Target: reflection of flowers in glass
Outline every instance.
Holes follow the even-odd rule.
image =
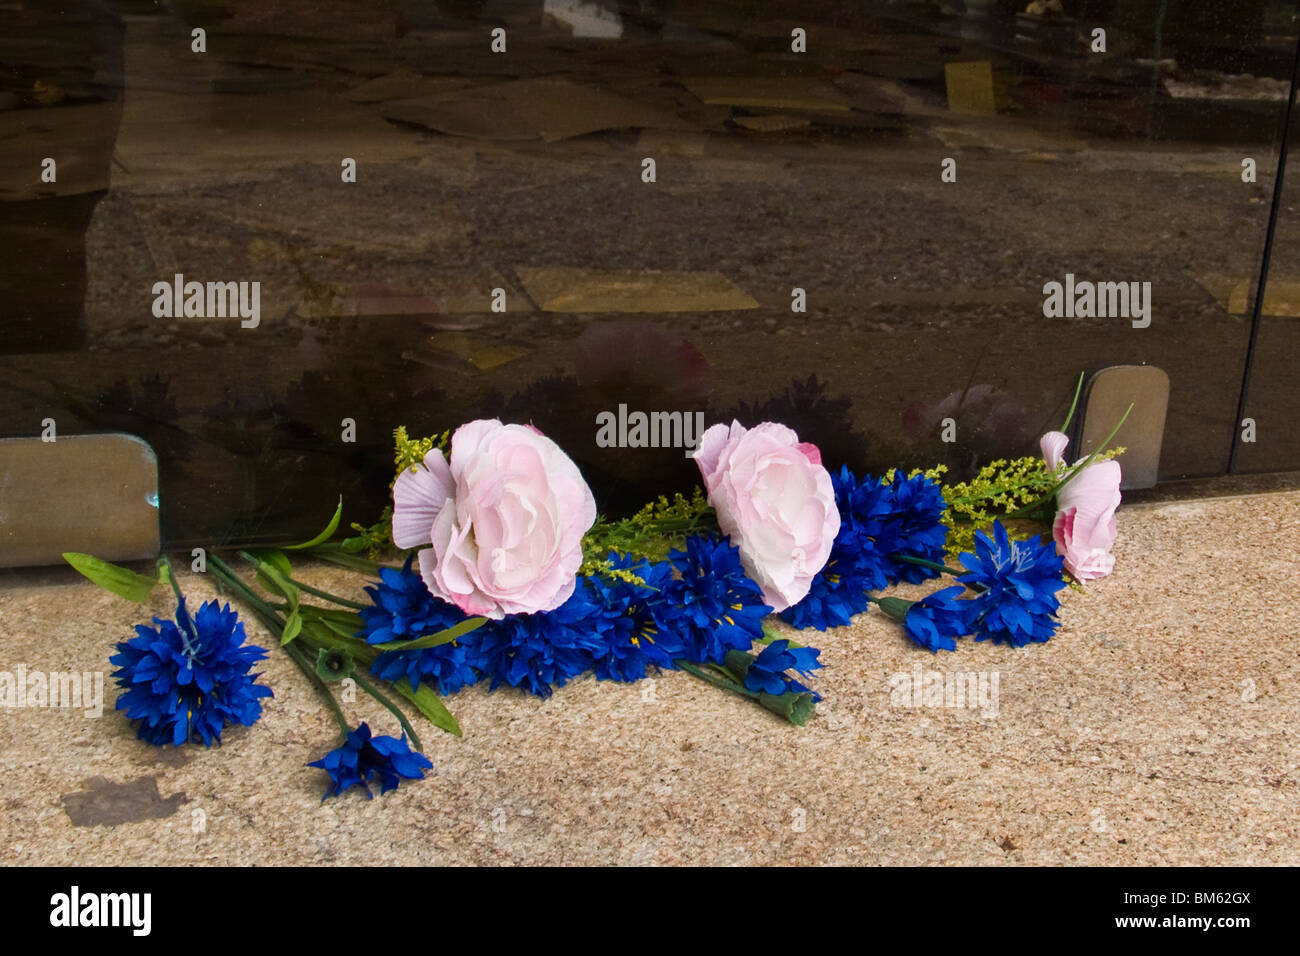
[[[175,621],[154,618],[157,627],[136,626],[136,637],[116,645],[118,653],[109,659],[118,666],[112,676],[126,690],[117,698],[116,709],[125,710],[129,719],[138,722],[138,737],[154,745],[219,742],[222,729],[229,724],[252,725],[262,716],[260,699],[273,696],[271,689],[255,682],[259,674],[249,672],[254,664],[267,656],[263,649],[245,643],[246,634],[236,612],[214,600],[203,605],[191,619],[182,597],[178,600]]]
[[[397,787],[401,779],[423,779],[423,771],[432,768],[432,763],[420,753],[411,751],[404,732],[400,739],[389,736],[373,736],[366,722],[348,733],[344,744],[326,754],[323,758],[307,765],[326,770],[332,782],[322,800],[337,795],[353,786],[361,786],[369,799],[374,797],[367,783],[377,777],[381,786],[381,795]]]
[[[686,539],[684,551],[674,551],[669,560],[680,576],[666,588],[668,600],[681,610],[674,624],[684,646],[684,658],[696,662],[722,662],[728,650],[746,650],[763,634],[763,619],[772,609],[765,603],[757,585],[746,576],[738,550],[728,539],[697,535]]]
[[[964,389],[954,391],[934,403],[914,402],[902,414],[903,426],[913,435],[934,434],[944,419],[952,418],[960,435],[986,436],[995,455],[1020,447],[1031,435],[1026,408],[1007,393],[987,384],[976,384]]]
[[[814,577],[825,565],[841,523],[833,487],[816,446],[800,442],[794,430],[773,422],[764,422],[749,430],[734,420],[730,427],[718,423],[705,431],[695,456],[720,527],[738,548],[745,571],[761,588],[764,601],[780,612],[807,595]]]
[[[1028,541],[1011,541],[1001,522],[993,522],[993,538],[983,531],[975,533],[975,553],[963,553],[959,560],[968,571],[957,579],[977,594],[970,602],[970,623],[978,642],[988,639],[1018,647],[1031,642],[1046,642],[1060,625],[1055,616],[1059,603],[1056,594],[1064,584],[1061,574],[1063,561],[1051,545]]]
[[[616,391],[621,395],[636,394],[648,400],[655,391],[668,400],[675,398],[689,407],[702,401],[708,390],[708,362],[690,342],[663,324],[640,318],[622,318],[587,324],[574,343],[578,379],[583,385]],[[641,407],[658,407],[647,400]]]
[[[393,541],[400,549],[432,544],[418,555],[421,575],[432,594],[461,608],[465,613],[499,619],[508,614],[527,614],[559,608],[573,593],[582,557],[582,537],[596,519],[595,499],[575,464],[555,443],[527,425],[504,425],[498,420],[475,420],[459,427],[452,438],[450,462],[436,448],[425,457],[423,464],[402,471],[394,485]]]
[[[1089,463],[1057,490],[1057,511],[1053,526],[1053,536],[1058,554],[1063,557],[1065,568],[1079,581],[1103,578],[1112,571],[1114,563],[1112,551],[1118,529],[1115,513],[1121,501],[1120,485],[1122,478],[1121,466],[1116,460]],[[1061,468],[1068,439],[1062,432],[1048,432],[1041,437],[1040,446],[1047,468],[1054,472]]]

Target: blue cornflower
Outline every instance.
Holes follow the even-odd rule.
[[[469,645],[461,641],[472,641],[478,632],[472,632],[464,637],[442,645],[410,651],[395,650],[380,654],[371,666],[373,676],[392,682],[407,679],[414,690],[418,690],[422,682],[428,684],[439,694],[451,694],[478,681],[479,676],[469,663],[470,655]]]
[[[782,620],[800,629],[812,627],[821,630],[851,623],[852,616],[868,609],[869,603],[868,591],[877,587],[877,578],[868,564],[861,560],[857,541],[850,535],[837,535],[826,565],[813,579],[808,594],[797,603],[779,614]]]
[[[946,553],[947,528],[941,523],[947,506],[940,485],[921,474],[908,477],[897,474],[889,485],[892,512],[876,540],[878,550],[891,554],[903,554],[942,564]],[[893,561],[899,580],[916,584],[937,576],[938,571],[913,564]]]
[[[183,598],[179,598],[175,621],[154,618],[157,627],[136,626],[136,637],[116,645],[118,653],[109,658],[117,667],[112,676],[126,691],[118,696],[116,708],[138,723],[138,737],[154,745],[219,742],[222,729],[229,724],[252,725],[262,716],[260,698],[273,696],[270,688],[255,683],[259,674],[249,672],[254,664],[267,656],[263,649],[246,643],[245,630],[235,611],[214,601],[206,602],[191,619]]]
[[[825,568],[814,578],[807,597],[781,614],[782,619],[799,628],[814,627],[820,630],[850,623],[852,615],[865,611],[869,605],[868,593],[881,590],[901,580],[916,583],[937,575],[937,571],[896,560],[895,555],[902,553],[937,562],[943,561],[947,532],[941,521],[945,506],[939,486],[922,475],[906,478],[895,475],[892,482],[867,476],[861,481],[845,466],[830,476],[842,522]]]
[[[323,768],[330,775],[331,783],[322,800],[338,795],[349,787],[360,786],[366,793],[369,799],[374,797],[367,783],[378,776],[381,786],[381,795],[397,787],[401,779],[423,779],[425,769],[432,769],[432,763],[420,753],[411,751],[404,732],[400,739],[389,736],[373,737],[367,723],[363,722],[348,734],[344,744],[328,753],[321,760],[310,762],[308,766]]]
[[[971,632],[971,618],[974,602],[956,599],[966,591],[962,586],[952,586],[932,593],[918,601],[912,602],[903,619],[904,628],[909,637],[923,648],[936,652],[940,649],[952,651],[957,647],[954,638],[965,636]]]
[[[591,668],[597,657],[606,651],[606,632],[611,625],[592,591],[579,579],[572,595],[558,608],[545,612],[509,615],[498,621],[491,621],[474,632],[475,639],[469,643],[468,664],[490,679],[492,691],[504,682],[515,687],[522,686],[540,697],[550,697],[553,686],[562,686],[571,678]]]
[[[380,644],[405,639],[414,639],[446,628],[464,618],[463,613],[453,606],[434,597],[420,576],[411,570],[413,555],[401,570],[386,567],[380,569],[380,581],[364,589],[373,605],[359,611],[364,626],[358,635],[371,644]]]
[[[787,675],[785,671],[794,670],[806,676],[809,672],[822,666],[818,660],[819,650],[808,647],[791,647],[788,639],[778,639],[767,645],[748,667],[744,676],[744,684],[747,689],[778,695],[789,692],[808,692],[809,688]],[[814,699],[820,701],[820,695],[814,694]]]
[[[385,567],[380,570],[381,581],[365,589],[374,604],[359,611],[364,625],[358,635],[371,644],[418,638],[447,629],[465,620],[466,616],[460,609],[433,596],[420,576],[411,570],[411,557],[401,571]],[[469,664],[467,644],[478,634],[476,630],[458,640],[435,647],[410,651],[394,650],[381,653],[371,667],[372,674],[385,680],[396,681],[406,678],[417,691],[422,681],[442,694],[451,694],[477,681],[478,676]]]
[[[808,594],[801,601],[781,612],[781,618],[797,628],[813,627],[820,630],[849,624],[853,615],[864,612],[870,606],[867,592],[885,586],[885,578],[866,557],[870,543],[862,538],[852,512],[852,494],[857,485],[856,479],[845,465],[838,472],[830,475],[841,523],[825,567],[813,578]]]
[[[673,551],[669,560],[680,576],[668,587],[668,598],[680,611],[675,620],[685,659],[695,662],[722,662],[728,650],[747,650],[762,634],[762,619],[773,610],[764,603],[759,587],[747,577],[741,564],[738,549],[726,538],[697,535],[687,539],[684,551]]]
[[[675,620],[682,611],[668,600],[668,590],[673,580],[673,567],[668,561],[653,563],[612,552],[609,557],[611,569],[630,571],[644,582],[644,586],[602,575],[593,575],[585,581],[607,622],[602,632],[606,643],[595,662],[595,674],[601,680],[636,681],[645,677],[649,666],[671,669],[675,667],[674,661],[683,655],[684,649]]]
[[[895,560],[894,555],[903,554],[941,563],[945,552],[947,530],[942,523],[945,505],[940,486],[923,475],[908,477],[895,473],[891,480],[867,478],[855,483],[851,473],[844,467],[837,486],[837,501],[842,489],[847,492],[850,532],[856,539],[863,565],[874,577],[872,589],[877,590],[900,581],[918,583],[938,575],[935,570]]]
[[[1055,594],[1065,585],[1061,575],[1063,563],[1053,544],[1034,541],[1011,541],[1001,522],[994,522],[994,535],[991,539],[983,530],[975,534],[975,553],[963,553],[958,560],[968,571],[956,579],[978,593],[971,601],[971,621],[978,641],[989,639],[1019,647],[1031,642],[1046,642],[1059,626],[1055,613],[1060,604]]]

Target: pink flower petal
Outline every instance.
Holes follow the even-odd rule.
[[[1050,471],[1054,471],[1060,466],[1064,459],[1064,452],[1069,443],[1068,437],[1060,431],[1049,431],[1040,438],[1040,448],[1042,456]]]
[[[454,498],[454,488],[448,466],[440,451],[434,449],[425,456],[424,465],[404,470],[396,479],[393,490],[394,506],[392,524],[392,535],[395,546],[404,549],[418,547],[432,543],[431,530],[435,520],[450,498]]]
[[[802,442],[795,446],[800,452],[804,454],[808,461],[815,465],[823,465],[822,457],[819,449],[814,443]]]

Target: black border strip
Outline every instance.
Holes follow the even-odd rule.
[[[1251,380],[1258,335],[1262,320],[1262,309],[1277,224],[1280,214],[1286,168],[1292,131],[1292,117],[1300,74],[1300,30],[1298,28],[1289,95],[1283,117],[1275,183],[1252,313],[1251,325],[1243,371],[1242,385],[1235,416],[1231,426],[1231,441],[1229,447],[1228,474],[1236,474],[1238,450],[1241,444],[1238,430],[1244,417]]]

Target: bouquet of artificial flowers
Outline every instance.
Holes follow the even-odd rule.
[[[1043,435],[1040,458],[993,462],[968,483],[942,485],[943,470],[863,476],[824,467],[819,449],[777,422],[716,424],[704,432],[694,455],[704,487],[652,503],[628,519],[604,519],[579,469],[556,443],[531,426],[478,419],[440,436],[414,440],[398,427],[391,509],[379,523],[336,541],[343,502],[320,535],[296,546],[238,552],[254,576],[249,582],[216,554],[206,564],[222,586],[269,630],[331,705],[343,743],[313,764],[329,774],[327,797],[377,781],[385,792],[431,768],[399,698],[447,733],[462,733],[443,699],[479,681],[545,696],[587,671],[602,680],[633,682],[660,670],[680,669],[802,726],[821,697],[802,682],[821,666],[818,652],[777,630],[776,618],[799,630],[841,627],[876,603],[919,648],[952,651],[962,636],[1019,646],[1051,639],[1062,586],[1110,573],[1119,494],[1118,450],[1066,465],[1064,431]],[[81,554],[66,559],[95,582],[138,601],[165,579],[176,589],[176,618],[140,627],[112,659],[122,691],[117,704],[151,744],[212,744],[227,724],[253,724],[270,692],[250,670],[266,653],[249,645],[235,610],[212,600],[191,617],[164,556],[153,579]],[[298,552],[353,569],[369,577],[365,603],[325,592],[296,578],[290,554]],[[374,736],[367,724],[351,727],[334,698],[334,686],[348,679],[390,711],[403,729],[400,737]],[[946,574],[956,582],[913,602],[879,593],[899,582],[917,584]],[[1011,533],[1004,518],[1052,519],[1052,541]]]

